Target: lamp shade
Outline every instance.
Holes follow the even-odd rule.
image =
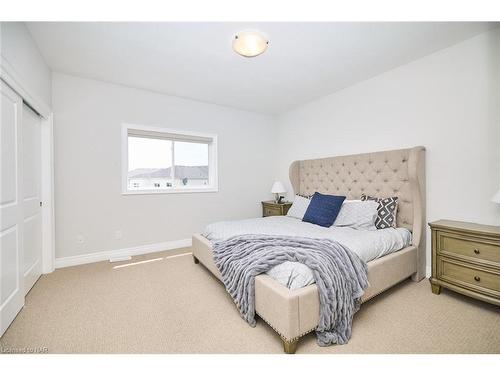
[[[275,193],[277,194],[286,192],[286,190],[281,182],[277,181],[273,184],[271,191],[271,193]]]
[[[499,189],[496,193],[491,199],[492,202],[499,203],[500,205],[500,191]]]

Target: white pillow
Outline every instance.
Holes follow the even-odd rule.
[[[376,230],[375,223],[378,213],[378,203],[373,201],[346,200],[343,203],[340,211],[333,225],[336,226],[347,226],[355,229]],[[377,204],[365,204],[370,202],[377,203]]]
[[[302,220],[307,209],[310,203],[310,199],[304,197],[299,195],[296,195],[291,207],[290,208],[287,214],[287,216],[293,217]],[[377,206],[378,208],[378,203]]]

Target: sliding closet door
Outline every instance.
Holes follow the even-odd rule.
[[[1,88],[1,106],[0,143],[0,250],[0,336],[4,333],[24,304],[24,295],[25,297],[23,270],[23,220],[22,157],[22,122],[23,106],[21,98],[0,80]]]
[[[41,275],[42,271],[42,228],[41,191],[41,120],[39,116],[31,110],[28,106],[24,105],[22,122],[23,132],[22,145],[23,158],[23,254],[24,290],[26,295]]]

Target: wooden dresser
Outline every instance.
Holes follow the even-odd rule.
[[[500,306],[500,227],[483,225],[471,223],[446,220],[441,220],[429,224],[432,234],[432,276],[430,280],[433,293],[439,294],[442,287]]]
[[[291,202],[276,203],[273,201],[263,201],[262,204],[262,213],[263,217],[272,216],[277,216],[286,215],[288,211],[292,204]]]

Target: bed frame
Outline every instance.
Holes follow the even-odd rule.
[[[296,161],[291,164],[289,172],[291,182],[295,193],[310,195],[317,191],[323,193],[337,195],[346,195],[348,199],[358,199],[362,193],[374,196],[399,196],[398,204],[397,221],[398,227],[404,227],[412,231],[412,245],[401,250],[378,259],[368,262],[368,273],[369,285],[362,298],[363,303],[405,279],[410,278],[417,282],[425,277],[426,242],[425,237],[425,148],[420,146],[413,148],[309,160]],[[295,290],[290,290],[265,274],[255,277],[255,303],[256,313],[280,335],[286,353],[295,353],[299,338],[316,329],[319,317],[319,295],[315,284]],[[196,233],[193,237],[193,255],[195,263],[201,263],[217,277],[222,278],[214,262],[211,243],[204,237]]]

